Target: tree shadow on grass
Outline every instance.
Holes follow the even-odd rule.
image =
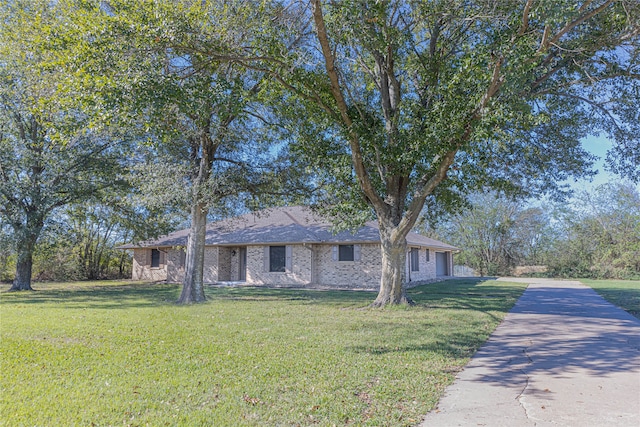
[[[0,293],[0,298],[3,304],[38,304],[61,303],[61,307],[76,308],[80,306],[107,309],[120,309],[132,307],[148,307],[172,304],[177,300],[181,289],[180,285],[163,283],[111,284],[83,282],[66,285],[56,284],[48,288],[42,284],[36,292]],[[418,286],[409,290],[409,294],[417,303],[417,309],[446,308],[485,311],[504,310],[504,304],[512,304],[520,293],[521,289],[505,286],[488,285],[486,281],[478,279],[460,279]],[[358,290],[317,290],[313,289],[229,286],[225,287],[205,287],[208,302],[220,300],[235,300],[260,302],[275,301],[289,301],[303,304],[340,305],[346,308],[366,308],[375,298],[375,292]]]
[[[395,337],[391,334],[382,331],[381,336],[391,337],[390,341],[383,344],[377,342],[363,343],[349,347],[353,352],[366,354],[370,356],[377,356],[391,354],[422,353],[427,354],[435,354],[449,358],[454,358],[458,359],[471,357],[475,352],[486,340],[486,335],[478,334],[477,328],[469,328],[463,331],[440,330],[435,332],[427,325],[416,325],[413,331],[413,338],[403,337]],[[385,329],[384,325],[377,323],[375,328],[379,331]]]
[[[418,304],[427,308],[436,308],[480,311],[494,317],[492,312],[503,312],[508,311],[522,294],[527,284],[510,284],[493,280],[468,278],[452,280],[419,286],[410,291],[410,295]]]
[[[422,285],[409,289],[408,294],[416,304],[416,309],[447,308],[485,311],[504,310],[506,306],[511,307],[524,290],[527,285],[519,284],[511,285],[504,282],[489,281],[482,279],[468,278],[470,279],[456,279]],[[358,308],[366,308],[375,299],[376,293],[371,291],[355,290],[329,290],[290,288],[252,287],[242,286],[238,287],[226,286],[228,287],[212,287],[207,290],[207,297],[212,299],[254,301],[295,301],[313,304],[341,304]],[[486,283],[496,283],[491,285]]]
[[[252,287],[243,286],[238,287],[210,288],[207,293],[207,297],[213,300],[264,301],[293,301],[311,304],[318,304],[356,306],[360,307],[365,306],[375,299],[375,293],[364,291],[340,290],[316,290],[310,289],[288,288]]]
[[[417,338],[408,344],[400,345],[380,345],[363,343],[353,347],[353,351],[367,354],[373,357],[390,353],[421,352],[433,352],[448,357],[469,357],[480,346],[471,364],[482,367],[473,381],[509,386],[521,382],[525,374],[531,376],[537,373],[551,374],[556,378],[569,377],[573,375],[606,376],[616,373],[638,372],[640,364],[640,320],[606,302],[590,289],[582,288],[530,288],[512,309],[509,316],[484,344],[485,337],[477,335],[477,329],[453,331],[434,331],[428,323],[416,325],[414,332]],[[482,311],[484,306],[464,300],[456,308],[467,308]],[[429,300],[437,303],[437,297]]]
[[[62,284],[56,284],[49,287],[42,285],[38,286],[35,291],[7,292],[0,292],[0,300],[3,305],[27,305],[50,304],[60,304],[59,307],[72,308],[82,308],[86,307],[106,309],[121,309],[135,307],[150,307],[170,304],[177,300],[179,293],[179,288],[175,285],[161,283],[111,284],[94,284],[88,282],[70,284],[66,286]]]
[[[613,304],[621,308],[640,320],[640,289],[620,288],[611,287],[609,288],[593,288],[596,292]]]
[[[132,307],[147,307],[176,304],[181,288],[180,284],[152,283],[112,285],[91,284],[91,282],[73,283],[68,286],[57,284],[48,288],[43,284],[34,291],[10,292],[0,291],[0,301],[6,305],[32,305],[56,303],[63,307],[76,308],[80,306],[107,309],[120,309]],[[333,291],[251,287],[243,286],[241,287],[206,287],[205,292],[208,302],[233,300],[262,302],[275,301],[292,301],[313,304],[339,304],[347,306],[365,306],[375,298],[375,293],[358,291]]]

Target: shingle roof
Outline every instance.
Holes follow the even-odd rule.
[[[380,240],[377,222],[373,221],[368,222],[354,233],[346,231],[334,235],[331,230],[333,224],[304,206],[273,208],[207,224],[206,245],[236,246],[243,245],[311,243],[378,243]],[[121,250],[144,247],[163,247],[182,246],[186,245],[189,229],[185,229],[167,235],[154,240],[121,246]],[[407,236],[407,244],[416,245],[438,249],[457,250],[458,248],[413,232]]]

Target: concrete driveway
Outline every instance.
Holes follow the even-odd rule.
[[[422,426],[640,426],[640,320],[607,302],[590,288],[575,281],[557,281],[546,279],[521,279],[505,278],[498,280],[513,281],[526,281],[530,285],[511,311],[448,389],[435,410],[427,414]]]

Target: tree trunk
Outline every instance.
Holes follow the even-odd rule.
[[[16,274],[10,291],[14,291],[33,290],[31,286],[32,265],[33,249],[28,249],[24,247],[19,247],[16,268]]]
[[[118,274],[118,278],[120,279],[125,278],[125,263],[126,257],[127,255],[125,251],[121,251],[121,254],[119,255]]]
[[[29,290],[33,291],[31,284],[33,261],[33,252],[42,227],[41,221],[28,216],[27,221],[23,228],[15,229],[15,233],[18,237],[17,248],[17,254],[16,273],[14,281],[10,291],[18,291]]]
[[[201,302],[205,300],[203,281],[203,272],[206,234],[206,222],[208,210],[205,203],[198,203],[192,207],[192,218],[190,231],[187,246],[185,266],[185,275],[182,292],[178,302],[180,304],[187,304]]]
[[[378,296],[371,305],[373,307],[382,307],[389,304],[394,305],[405,304],[414,305],[413,301],[407,296],[405,288],[406,262],[406,256],[407,244],[405,235],[398,236],[393,233],[386,230],[381,225],[380,229],[382,260],[382,267],[380,288]]]
[[[192,141],[192,153],[194,186],[193,193],[193,203],[191,211],[191,226],[187,244],[185,274],[182,292],[178,304],[187,304],[205,301],[203,281],[203,275],[208,205],[203,194],[206,188],[206,184],[211,175],[214,156],[220,141],[216,142],[212,141],[210,135],[211,115],[203,127],[201,135],[197,139]],[[233,118],[229,117],[221,126],[221,130],[226,130]]]

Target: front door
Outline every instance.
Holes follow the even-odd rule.
[[[246,247],[240,247],[239,250],[239,258],[238,269],[239,267],[238,276],[238,280],[241,281],[246,281],[246,267],[247,255],[247,251]]]

